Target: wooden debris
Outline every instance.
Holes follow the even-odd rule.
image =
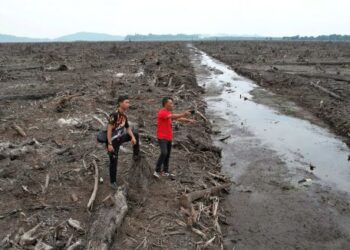
[[[102,125],[101,126],[105,128],[106,126],[106,125],[101,119],[94,115],[92,117],[98,122],[100,122],[98,123]]]
[[[52,250],[55,249],[51,246],[41,241],[39,241],[35,246],[34,250]]]
[[[114,206],[110,207],[101,206],[99,210],[96,214],[96,219],[93,223],[90,228],[89,237],[88,250],[94,250],[109,249],[112,243],[117,230],[121,225],[126,214],[128,210],[128,207],[126,197],[126,192],[123,187],[119,187],[116,193],[112,196]]]
[[[74,193],[72,193],[71,196],[72,201],[77,202],[78,200],[78,196]]]
[[[205,248],[209,246],[210,244],[211,246],[211,243],[215,240],[216,236],[213,237],[206,242],[203,246],[202,248]]]
[[[38,224],[33,228],[26,232],[21,236],[20,235],[19,244],[22,246],[34,244],[37,239],[37,236],[34,235],[38,232],[37,231],[42,224],[42,222],[41,222]]]
[[[74,250],[80,246],[84,245],[83,244],[81,240],[78,240],[78,241],[69,246],[66,250]]]
[[[106,119],[109,119],[109,114],[103,110],[99,108],[96,108],[97,112],[101,113],[105,115]]]
[[[208,122],[208,120],[200,111],[196,110],[196,112],[204,121]]]
[[[75,229],[79,232],[84,232],[84,230],[81,225],[79,221],[77,220],[73,220],[75,219],[70,218],[67,222],[69,226],[70,226]]]
[[[16,124],[13,124],[12,127],[17,133],[23,137],[26,137],[27,136],[25,132],[21,127]]]
[[[310,85],[329,95],[334,98],[341,100],[343,99],[338,95],[331,91],[319,85],[320,81],[317,81],[317,83],[311,82],[310,81]]]
[[[88,203],[87,206],[88,210],[91,210],[97,194],[98,186],[99,176],[99,172],[97,164],[95,160],[93,160],[93,164],[95,169],[94,182],[94,188]]]
[[[228,182],[229,180],[227,177],[222,175],[216,174],[209,172],[208,173],[209,175],[215,178],[224,182]]]
[[[221,157],[221,153],[222,149],[217,147],[213,145],[208,144],[200,141],[201,140],[195,139],[192,135],[188,134],[187,137],[193,145],[194,145],[200,149],[198,150],[205,151],[211,151],[215,153],[219,156]]]
[[[185,194],[180,197],[180,205],[186,208],[190,208],[192,202],[207,195],[210,195],[219,191],[223,189],[228,188],[231,186],[231,183],[227,183],[227,184],[222,185],[206,189],[192,192],[192,193]]]
[[[201,231],[200,230],[193,227],[191,228],[192,232],[193,232],[197,234],[203,238],[206,239],[207,238],[206,234],[205,234]]]

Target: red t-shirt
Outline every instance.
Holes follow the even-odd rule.
[[[171,112],[164,108],[163,108],[158,112],[157,119],[157,139],[163,139],[167,140],[172,141],[173,135],[172,129],[172,125]]]

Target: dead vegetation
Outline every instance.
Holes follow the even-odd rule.
[[[220,174],[220,149],[211,145],[211,127],[205,115],[205,104],[200,95],[203,91],[197,84],[184,44],[176,43],[55,43],[49,44],[0,44],[0,105],[1,133],[0,150],[0,236],[2,249],[140,249],[148,248],[185,249],[221,248],[223,235],[220,224],[225,222],[225,212],[220,206],[220,190],[226,190],[230,185],[229,180]],[[129,118],[134,127],[138,127],[141,136],[143,157],[138,161],[132,163],[130,145],[122,145],[118,169],[118,182],[122,187],[115,193],[108,185],[108,159],[104,146],[96,143],[96,133],[106,125],[106,117],[115,107],[116,96],[126,93],[130,95],[132,103]],[[170,169],[178,176],[173,180],[167,179],[154,180],[152,176],[153,166],[159,152],[155,136],[155,116],[163,96],[174,96],[177,109],[196,109],[197,125],[186,125],[176,124],[174,146]],[[179,202],[187,196],[186,206]],[[29,48],[31,53],[24,53]]]

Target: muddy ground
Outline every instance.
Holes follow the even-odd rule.
[[[31,249],[42,242],[56,249],[67,249],[69,245],[81,240],[82,244],[75,249],[86,249],[89,241],[89,230],[96,217],[98,209],[112,205],[103,200],[114,191],[108,185],[108,160],[104,146],[96,142],[96,133],[103,128],[99,121],[106,122],[105,113],[111,113],[116,107],[116,99],[119,94],[129,94],[132,105],[128,113],[129,119],[141,132],[142,149],[149,165],[153,167],[159,152],[155,139],[156,114],[163,96],[175,97],[176,110],[195,108],[204,113],[205,104],[201,96],[202,90],[197,84],[185,44],[179,43],[52,43],[48,44],[0,44],[0,198],[0,229],[1,249]],[[194,125],[176,125],[173,155],[171,161],[171,169],[177,176],[175,180],[162,178],[158,181],[153,180],[147,191],[139,197],[128,197],[129,210],[122,226],[118,230],[111,249],[193,249],[203,246],[216,249],[223,245],[219,225],[213,224],[212,209],[217,197],[209,196],[194,204],[195,211],[200,211],[197,222],[188,228],[186,210],[180,208],[178,199],[181,194],[218,185],[226,180],[215,178],[207,172],[218,173],[220,169],[220,156],[210,148],[211,125],[201,115],[195,115],[198,122]],[[121,149],[118,171],[119,185],[126,184],[132,168],[131,147],[128,143]],[[97,163],[103,183],[99,183],[97,195],[92,211],[87,211],[87,204],[94,186],[94,159]],[[38,230],[28,242],[21,242],[22,234],[39,224]],[[225,221],[225,212],[220,205],[216,216],[220,224]],[[80,222],[81,229],[77,230],[66,222],[71,218]],[[188,138],[189,134],[198,142],[193,144]]]
[[[196,43],[196,46],[206,52],[210,55],[231,66],[236,72],[253,80],[258,84],[296,103],[300,106],[313,113],[331,126],[334,131],[338,134],[346,137],[348,145],[350,145],[350,43],[324,42],[238,42],[202,42]]]

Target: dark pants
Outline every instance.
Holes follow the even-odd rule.
[[[158,140],[161,152],[161,153],[157,162],[156,167],[156,172],[161,172],[161,168],[163,164],[163,170],[164,172],[168,172],[170,155],[171,153],[172,141],[164,140],[165,139],[161,139],[159,140]]]
[[[116,182],[117,169],[118,161],[118,155],[121,144],[131,141],[131,139],[130,135],[126,133],[127,134],[122,135],[119,139],[115,139],[112,141],[113,149],[114,147],[114,152],[108,152],[110,161],[109,167],[110,177],[110,182],[112,183]],[[135,156],[139,155],[140,148],[139,143],[139,136],[137,132],[133,132],[137,142],[133,147],[133,155]]]

